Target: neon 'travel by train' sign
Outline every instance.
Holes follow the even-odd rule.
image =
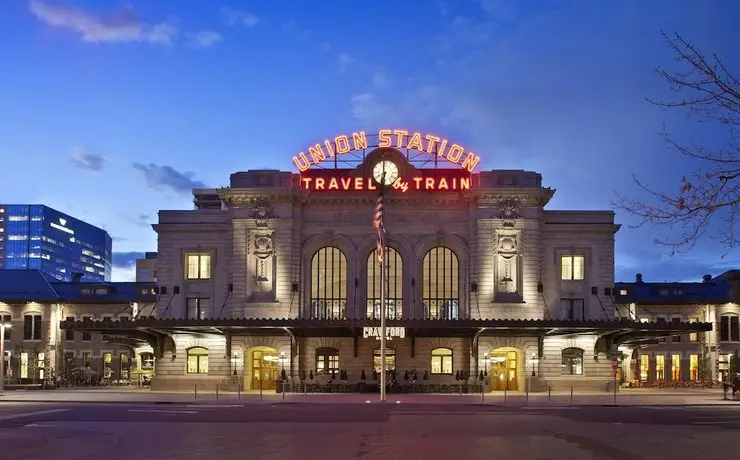
[[[377,132],[377,147],[407,149],[427,153],[444,159],[449,162],[457,165],[462,169],[472,173],[480,162],[480,157],[473,152],[467,151],[460,145],[456,143],[451,143],[446,139],[431,134],[398,129],[382,129]],[[362,130],[348,135],[340,135],[309,147],[307,153],[304,151],[293,157],[293,162],[300,172],[304,172],[321,163],[343,154],[368,148],[367,134]]]

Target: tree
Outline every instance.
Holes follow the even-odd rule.
[[[696,161],[700,165],[693,172],[680,178],[674,191],[663,192],[651,188],[644,182],[633,176],[638,188],[651,196],[650,202],[627,198],[618,193],[614,206],[640,218],[638,227],[647,223],[668,226],[679,230],[680,236],[670,239],[655,239],[657,243],[671,248],[671,253],[691,249],[715,222],[724,220],[718,237],[728,250],[735,247],[738,241],[738,236],[735,226],[737,214],[740,210],[740,145],[737,138],[740,127],[740,79],[731,72],[720,57],[715,54],[708,57],[690,42],[678,34],[672,36],[662,33],[676,59],[684,66],[683,70],[674,72],[658,67],[657,73],[677,95],[676,100],[660,101],[648,99],[649,102],[662,108],[684,110],[689,117],[701,122],[715,124],[728,135],[725,147],[711,147],[679,141],[664,127],[662,134],[667,146],[682,156]]]

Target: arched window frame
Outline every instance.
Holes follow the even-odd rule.
[[[459,259],[455,251],[446,246],[435,246],[426,252],[422,261],[422,300],[424,307],[424,319],[460,319],[460,266]]]
[[[344,319],[346,311],[347,291],[347,281],[348,269],[346,256],[342,250],[335,246],[323,246],[314,253],[311,259],[311,293],[310,297],[311,313],[313,319]],[[320,274],[323,268],[325,275]]]
[[[154,353],[150,352],[143,352],[139,354],[140,360],[140,368],[143,370],[149,370],[154,368],[155,358]]]
[[[583,365],[584,361],[583,359],[585,351],[583,349],[576,347],[570,347],[562,350],[561,353],[561,359],[562,375],[583,375]]]
[[[740,342],[740,315],[733,313],[723,313],[720,317],[719,327],[720,341],[723,342]]]
[[[386,312],[386,319],[401,319],[403,307],[403,259],[399,252],[391,247],[386,247],[385,261],[387,270],[386,277],[387,282],[386,291],[387,295],[386,300],[387,305]],[[368,255],[366,262],[367,270],[367,308],[366,313],[368,319],[380,319],[381,303],[380,293],[381,277],[381,267],[377,260],[376,251],[372,250]]]
[[[318,374],[338,374],[339,370],[339,349],[332,347],[321,347],[315,349],[315,372]]]
[[[208,374],[208,360],[209,352],[207,348],[199,346],[195,346],[187,349],[186,352],[187,357],[186,368],[188,374]]]
[[[445,347],[439,347],[431,350],[431,354],[430,373],[434,375],[453,375],[453,350]]]

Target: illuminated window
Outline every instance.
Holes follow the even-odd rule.
[[[447,374],[451,375],[453,372],[453,357],[452,350],[448,348],[434,348],[431,353],[431,374]]]
[[[562,350],[561,363],[561,373],[564,375],[583,375],[583,360],[584,350],[579,348],[567,348]]]
[[[689,337],[690,342],[698,342],[698,333],[691,333],[690,332]],[[698,318],[690,318],[689,321],[689,323],[693,324],[698,323]]]
[[[128,353],[120,353],[119,360],[119,366],[120,378],[126,380],[124,379],[129,379],[130,375],[130,361]]]
[[[628,293],[628,291],[624,289],[622,289],[619,291],[619,295],[622,296],[626,296]]]
[[[83,359],[83,366],[86,368],[90,368],[92,365],[92,352],[84,352],[82,353]]]
[[[576,255],[567,255],[565,256],[561,256],[561,280],[584,280],[584,256]]]
[[[455,253],[447,247],[434,247],[426,253],[423,260],[422,269],[422,274],[424,315],[426,319],[459,319],[459,262]]]
[[[192,347],[187,350],[187,374],[208,374],[208,349],[201,347]]]
[[[83,331],[82,336],[82,341],[92,341],[91,332],[87,331]],[[83,322],[84,323],[92,321],[92,317],[86,316],[82,318]]]
[[[329,246],[319,249],[312,258],[311,271],[311,296],[312,318],[317,319],[340,319],[344,317],[346,302],[347,266],[346,257],[339,248]]]
[[[385,259],[386,267],[386,279],[387,283],[386,290],[386,300],[387,304],[386,319],[401,319],[402,314],[403,270],[402,259],[397,251],[390,247],[386,249]],[[367,259],[367,317],[370,319],[380,319],[381,301],[381,267],[377,260],[375,249],[369,255]]]
[[[103,378],[110,379],[112,375],[112,352],[103,352]]]
[[[640,355],[640,381],[648,381],[650,359],[649,355],[643,354],[645,355]]]
[[[155,359],[154,354],[149,352],[145,352],[140,354],[140,368],[143,370],[150,370],[154,369]]]
[[[211,279],[211,254],[187,254],[186,258],[187,264],[187,270],[186,275],[187,279]]]
[[[20,355],[20,378],[28,378],[29,357],[27,352],[22,352]]]
[[[673,354],[671,357],[671,373],[673,381],[681,381],[681,355]]]
[[[317,374],[338,374],[339,370],[339,353],[338,349],[329,347],[316,348],[315,361],[315,369]]]
[[[656,380],[660,381],[665,380],[665,355],[659,354],[661,355],[656,355]]]
[[[385,365],[386,371],[394,371],[396,361],[395,350],[386,348],[385,353]],[[378,373],[382,372],[381,359],[381,354],[380,349],[375,349],[373,353],[373,361],[374,371]]]
[[[724,315],[720,317],[720,341],[725,342],[735,342],[740,341],[740,317],[736,315]]]
[[[690,369],[690,379],[694,381],[699,380],[699,355],[695,354],[691,354],[689,359]]]
[[[5,324],[11,325],[12,323],[12,316],[7,314],[2,314],[4,315],[0,315],[0,323]],[[13,327],[7,327],[4,331],[4,340],[9,341],[7,340],[11,340],[12,328]]]

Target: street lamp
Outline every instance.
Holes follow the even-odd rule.
[[[533,377],[537,376],[536,375],[535,367],[538,360],[535,354],[536,353],[532,353],[531,359],[532,365],[532,371],[531,376]]]
[[[233,353],[232,361],[233,367],[233,375],[236,376],[237,374],[238,356],[238,354],[237,353]]]
[[[484,376],[488,376],[488,373],[487,373],[489,365],[489,361],[490,359],[488,353],[485,353],[484,356],[483,360],[484,362]]]
[[[11,324],[9,323],[0,322],[0,396],[4,396],[4,385],[5,363],[5,352],[4,348],[5,334],[5,329],[11,327]]]

